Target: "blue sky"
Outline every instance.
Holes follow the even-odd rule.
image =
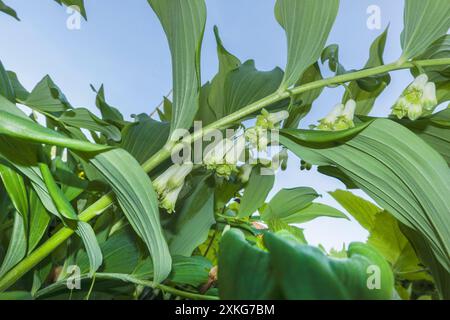
[[[127,115],[152,111],[162,98],[172,88],[170,55],[166,39],[158,20],[145,0],[85,0],[89,21],[81,21],[81,30],[69,30],[66,25],[69,14],[52,0],[4,0],[16,10],[23,21],[19,22],[5,15],[0,15],[0,33],[3,40],[0,49],[0,58],[7,69],[15,71],[26,88],[31,89],[44,75],[49,74],[74,106],[87,107],[94,111],[94,93],[89,89],[89,84],[96,86],[105,85],[107,100]],[[273,11],[275,0],[207,0],[208,16],[202,52],[202,80],[206,81],[212,78],[217,71],[216,47],[212,30],[214,25],[218,25],[225,47],[242,60],[254,59],[258,69],[269,70],[277,66],[284,67],[286,59],[286,43],[283,31],[274,18]],[[347,69],[360,68],[365,64],[371,42],[390,24],[384,62],[393,62],[401,56],[400,35],[403,25],[403,0],[341,0],[340,11],[327,43],[339,43],[341,62]],[[322,243],[326,248],[341,246],[352,241],[364,241],[367,234],[357,223],[343,220],[321,218],[303,225],[308,240],[314,244]],[[312,171],[307,173],[299,171],[299,161],[291,155],[288,170],[277,175],[275,191],[283,187],[312,186],[323,195],[321,202],[337,206],[326,192],[344,187],[341,183]],[[407,71],[393,73],[391,85],[376,102],[373,115],[382,116],[388,113],[390,107],[411,78]],[[314,123],[325,115],[342,98],[343,88],[325,89],[324,94],[316,101],[311,112],[304,121],[304,125]],[[369,15],[366,9],[371,5],[377,5],[381,11],[381,30],[371,30],[365,25]]]

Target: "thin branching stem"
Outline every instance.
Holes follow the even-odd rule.
[[[424,67],[444,65],[450,65],[450,58],[443,58],[408,62],[398,61],[394,63],[344,74],[312,82],[287,90],[278,91],[262,99],[250,104],[227,116],[218,120],[199,131],[197,131],[186,137],[179,143],[168,142],[165,147],[149,159],[143,164],[143,168],[146,172],[150,172],[157,166],[170,157],[172,153],[180,150],[184,144],[191,144],[213,130],[225,128],[237,123],[241,120],[258,111],[275,103],[314,89],[322,88],[331,85],[348,83],[348,82],[376,75],[388,73],[393,71],[420,67]],[[75,230],[65,227],[63,227],[39,247],[7,273],[4,277],[0,279],[0,292],[5,291],[19,279],[46,257],[73,234]],[[80,214],[80,220],[87,222],[91,220],[109,208],[114,200],[114,197],[111,192],[102,197]]]

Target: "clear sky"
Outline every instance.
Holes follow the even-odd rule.
[[[4,0],[8,4],[15,8],[22,21],[18,22],[6,15],[0,15],[0,58],[7,69],[15,71],[26,88],[30,90],[44,75],[49,74],[74,106],[87,107],[96,112],[94,105],[95,96],[88,84],[96,86],[105,85],[107,101],[118,108],[126,115],[151,112],[172,87],[170,54],[164,34],[158,20],[145,0],[85,0],[89,22],[82,21],[80,30],[69,30],[65,25],[70,14],[52,0]],[[284,32],[275,20],[273,12],[275,0],[207,0],[208,17],[202,51],[202,82],[210,80],[217,71],[217,62],[215,42],[212,30],[214,25],[218,25],[225,47],[242,60],[255,59],[257,68],[267,71],[277,66],[284,68],[286,57],[286,45]],[[370,44],[390,23],[390,27],[385,54],[385,62],[393,62],[401,56],[400,35],[403,25],[403,0],[341,0],[340,12],[327,43],[339,43],[341,62],[347,69],[361,68],[367,59]],[[320,218],[303,225],[307,239],[313,244],[321,243],[327,248],[341,246],[352,241],[365,241],[367,234],[357,223],[338,219]],[[318,201],[339,207],[326,193],[344,186],[337,181],[312,171],[307,173],[299,171],[299,161],[291,155],[288,170],[277,174],[275,191],[285,187],[311,186],[324,196]],[[389,109],[411,78],[408,72],[402,71],[393,74],[391,86],[378,99],[372,114],[382,116],[388,113]],[[313,110],[303,122],[304,126],[315,122],[326,114],[342,98],[343,88],[329,89],[314,103]],[[370,30],[366,24],[369,15],[366,10],[372,5],[379,6],[381,15],[381,29]]]

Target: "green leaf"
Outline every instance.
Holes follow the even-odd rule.
[[[243,233],[234,229],[232,229],[224,234],[220,243],[218,273],[219,293],[221,299],[231,299],[236,300],[253,299],[255,300],[272,298],[275,287],[275,282],[270,270],[270,256],[260,249],[250,246],[246,241]]]
[[[261,213],[264,220],[279,219],[283,220],[283,219],[288,217],[297,213],[311,204],[313,200],[314,200],[320,196],[314,189],[307,187],[297,187],[299,188],[284,189],[280,190],[270,201],[267,205],[262,208]]]
[[[29,209],[27,189],[24,180],[22,176],[13,169],[0,161],[0,177],[3,182],[5,188],[15,208],[18,212],[24,219],[25,226],[27,226]]]
[[[194,182],[196,186],[193,192],[184,202],[180,211],[176,213],[176,218],[171,229],[172,233],[169,242],[169,248],[172,255],[190,256],[194,250],[208,238],[208,233],[211,227],[215,223],[214,214],[214,190],[206,177],[199,181]]]
[[[87,20],[86,10],[85,9],[84,0],[54,0],[61,5],[63,4],[69,7],[71,7],[75,9],[80,12],[80,14],[85,18],[83,19]]]
[[[404,225],[400,225],[401,230],[406,236],[409,240],[413,246],[415,251],[423,263],[428,266],[430,270],[439,293],[439,296],[443,299],[450,300],[450,274],[446,268],[439,262],[433,254],[432,249],[425,237],[420,234],[412,229],[407,227]]]
[[[51,221],[51,217],[43,205],[41,201],[34,190],[30,189],[29,192],[30,221],[29,223],[28,254],[32,252],[36,247],[45,234],[46,231]]]
[[[14,223],[6,255],[4,258],[0,267],[0,278],[4,275],[19,262],[25,257],[27,250],[27,239],[23,217],[17,212],[14,215]]]
[[[354,81],[349,84],[349,91],[346,91],[342,101],[345,102],[352,97],[356,102],[356,109],[355,114],[362,115],[366,115],[370,113],[377,98],[384,90],[390,82],[390,78],[389,74],[387,74],[367,79],[375,82],[375,86],[369,90],[365,90],[361,85],[363,82]],[[375,39],[371,46],[370,51],[369,58],[365,65],[365,68],[371,68],[384,65],[383,55],[384,51],[389,27],[387,27],[383,33]]]
[[[0,111],[0,134],[30,142],[41,143],[69,148],[75,150],[85,152],[99,152],[110,149],[111,147],[68,138],[57,132],[42,126],[25,117],[22,117],[8,112]],[[0,98],[0,110],[3,110],[4,102]]]
[[[264,203],[268,195],[273,187],[275,180],[275,174],[262,174],[263,169],[259,166],[255,166],[252,170],[248,181],[245,187],[244,193],[241,199],[239,209],[238,217],[240,218],[249,217],[259,209]]]
[[[356,136],[347,142],[339,144],[309,147],[284,136],[280,136],[280,142],[296,154],[310,163],[322,165],[334,165],[347,175],[363,190],[383,208],[389,212],[398,220],[424,237],[432,250],[434,257],[446,270],[450,270],[449,248],[450,238],[450,216],[444,214],[450,211],[450,200],[448,196],[450,189],[450,174],[447,164],[439,154],[422,140],[406,128],[389,120],[379,119],[374,121]]]
[[[193,0],[189,1],[175,0],[148,0],[150,5],[157,15],[162,25],[167,37],[172,57],[173,85],[173,117],[171,125],[171,131],[180,128],[190,128],[198,109],[199,99],[199,94],[201,85],[200,74],[200,56],[201,46],[206,20],[206,6],[203,0]]]
[[[102,259],[103,259],[101,250],[97,241],[94,231],[91,226],[87,223],[80,220],[77,224],[77,233],[81,238],[86,249],[90,264],[90,269],[89,275],[93,276],[98,269],[102,264]]]
[[[403,51],[401,60],[408,60],[417,56],[424,52],[429,45],[447,33],[450,27],[450,2],[446,0],[435,0],[431,1],[415,0],[405,0],[404,21],[404,29],[401,38],[401,43]]]
[[[9,292],[4,292],[0,293],[0,300],[33,300],[33,298],[30,293],[31,292],[23,291],[11,291]]]
[[[42,112],[57,112],[64,111],[71,107],[70,103],[68,102],[66,97],[56,85],[51,78],[47,75],[37,84],[28,97],[24,104],[35,110]]]
[[[58,186],[55,181],[48,165],[44,163],[39,163],[40,172],[45,185],[48,192],[58,213],[58,216],[64,223],[66,219],[77,221],[78,219],[77,214],[71,204],[62,191]]]
[[[228,76],[232,71],[238,68],[241,64],[240,60],[226,50],[221,40],[217,26],[214,26],[214,31],[217,47],[217,52],[219,63],[219,69],[217,74],[213,79],[210,84],[202,87],[200,108],[198,115],[198,119],[204,121],[203,125],[206,125],[219,119],[227,114],[226,105],[226,97],[227,93],[224,89],[227,82]]]
[[[283,81],[282,80],[281,89],[285,89],[296,83],[309,66],[316,62],[320,56],[335,20],[339,7],[339,0],[277,0],[275,8],[276,19],[286,32],[288,48],[288,53],[287,64]]]
[[[297,212],[283,218],[282,221],[291,224],[300,223],[304,223],[315,219],[319,217],[324,217],[339,218],[348,219],[346,215],[333,207],[324,204],[318,203],[313,203],[308,206],[304,208],[297,211]]]
[[[242,232],[233,228],[222,237],[219,261],[219,294],[222,299],[391,299],[394,281],[389,265],[374,249],[361,243],[352,243],[348,250],[348,259],[327,258],[321,250],[292,241],[271,233],[266,233],[263,240],[269,252],[263,251],[247,243]],[[368,284],[372,284],[370,277],[370,266],[377,266],[380,273],[380,288],[373,290],[369,289]]]
[[[215,115],[217,120],[234,112],[275,92],[279,86],[283,76],[282,69],[276,68],[270,71],[260,71],[256,69],[254,60],[248,60],[237,68],[229,72],[226,76],[225,82],[223,86],[215,92],[211,89],[208,102]],[[269,106],[268,109],[273,108],[273,106]],[[278,104],[274,106],[279,107]]]
[[[438,152],[440,153],[450,167],[450,132],[449,128],[450,122],[450,109],[446,109],[434,114],[428,118],[419,119],[416,121],[409,121],[407,120],[400,122],[415,133]]]
[[[353,216],[362,227],[369,231],[373,229],[375,224],[376,215],[382,212],[383,210],[370,202],[362,198],[356,196],[352,193],[348,191],[340,190],[333,191],[329,193],[347,212]]]
[[[166,142],[169,136],[170,128],[168,123],[162,123],[148,117],[144,119],[141,119],[136,123],[129,124],[123,129],[122,134],[123,137],[121,147],[126,150],[137,159],[139,163],[143,163],[147,160],[162,148]]]
[[[15,10],[8,6],[1,0],[0,1],[0,12],[3,12],[9,15],[19,21],[20,21]]]
[[[330,193],[336,201],[346,209],[369,233],[368,244],[377,249],[391,264],[394,272],[399,278],[412,280],[417,279],[424,278],[424,273],[417,273],[422,268],[413,248],[406,237],[402,233],[396,219],[393,218],[390,214],[366,200],[355,195],[350,192],[341,190],[337,190]]]
[[[97,93],[96,100],[96,105],[99,110],[100,110],[102,117],[103,120],[108,121],[112,123],[118,124],[122,124],[126,123],[123,118],[123,116],[118,109],[109,105],[106,101],[105,98],[104,86],[102,85],[98,91],[91,85],[92,90]]]
[[[159,217],[158,201],[150,179],[137,162],[129,153],[122,149],[115,149],[98,155],[90,161],[101,173],[111,186],[119,204],[133,228],[145,243],[151,254],[155,265],[155,274],[154,281],[158,283],[165,279],[170,272],[171,266],[171,259],[168,247],[161,228]]]
[[[173,263],[173,269],[170,276],[170,280],[175,283],[185,285],[189,285],[193,287],[198,287],[203,284],[207,283],[209,276],[209,272],[212,267],[211,262],[205,258],[200,256],[185,257],[181,256],[174,256]]]
[[[15,101],[15,97],[14,90],[8,75],[1,61],[0,62],[0,95],[4,97],[10,101],[13,102]],[[0,2],[0,8],[1,6],[1,0]]]
[[[118,128],[104,121],[96,116],[88,110],[84,108],[75,108],[77,109],[68,110],[62,113],[57,119],[57,120],[65,125],[70,126],[76,128],[83,128],[91,131],[95,131],[104,134],[107,138],[117,142],[121,140],[121,136],[120,132]]]
[[[17,102],[21,102],[26,101],[30,93],[26,90],[20,82],[16,74],[17,73],[15,73],[11,71],[7,71],[7,74],[15,95],[15,98]]]

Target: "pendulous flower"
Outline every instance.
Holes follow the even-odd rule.
[[[423,116],[431,114],[434,110],[438,103],[436,96],[436,87],[434,83],[428,81],[427,75],[421,74],[405,89],[392,108],[392,115],[394,115],[400,119],[406,116],[413,121]]]
[[[334,131],[345,130],[354,127],[354,123],[353,120],[356,107],[356,102],[350,98],[345,105],[341,103],[336,105],[326,117],[320,120],[317,129],[327,131]]]

